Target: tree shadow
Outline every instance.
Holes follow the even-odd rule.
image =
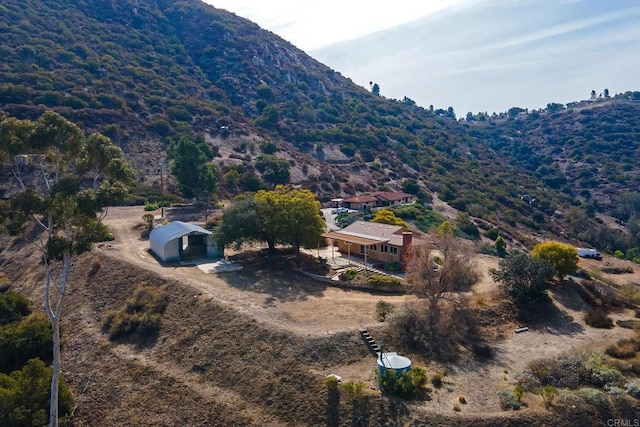
[[[328,390],[326,412],[326,423],[328,427],[338,427],[340,424],[340,395],[338,387],[330,387]]]
[[[238,271],[233,274],[228,274],[220,277],[230,286],[240,290],[266,294],[265,305],[268,306],[272,305],[277,301],[283,302],[284,301],[307,300],[309,296],[316,297],[322,297],[327,287],[325,283],[311,279],[292,269],[272,269],[255,266],[244,266],[243,270]]]
[[[524,327],[528,327],[532,329],[546,329],[547,331],[559,334],[573,335],[584,332],[584,328],[581,324],[577,323],[573,317],[565,311],[556,306],[551,298],[546,295],[537,300],[520,306],[518,311],[517,318],[518,322]],[[573,298],[580,297],[574,294]]]

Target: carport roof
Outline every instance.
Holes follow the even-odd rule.
[[[150,239],[162,242],[167,242],[191,233],[211,235],[212,232],[194,224],[187,223],[180,221],[175,221],[168,224],[157,227],[152,230],[150,234]]]

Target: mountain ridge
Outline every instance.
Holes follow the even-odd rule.
[[[195,0],[161,0],[142,4],[133,0],[120,2],[51,0],[46,2],[9,0],[1,5],[0,32],[7,36],[0,49],[6,59],[0,66],[0,110],[19,118],[34,118],[50,107],[89,130],[101,131],[122,147],[136,166],[143,184],[152,185],[157,181],[157,164],[164,162],[167,143],[180,137],[203,138],[218,155],[213,161],[220,168],[221,188],[226,188],[224,174],[232,168],[265,177],[256,167],[262,142],[276,142],[278,157],[288,161],[292,183],[309,187],[322,199],[385,188],[399,189],[404,179],[415,179],[427,193],[441,198],[455,208],[500,227],[562,230],[562,218],[551,221],[556,212],[586,204],[593,188],[568,184],[580,179],[564,172],[557,158],[549,164],[542,154],[553,151],[539,128],[568,132],[570,127],[544,125],[542,121],[552,116],[573,117],[572,108],[505,118],[483,117],[474,122],[458,122],[452,109],[423,109],[409,98],[394,100],[373,94],[315,60],[281,38],[233,14]],[[633,105],[614,98],[609,103],[622,109],[627,120],[633,120]],[[619,135],[623,143],[636,137],[635,124]],[[627,187],[618,182],[616,192],[634,189],[635,174]],[[520,200],[525,194],[539,201],[535,207]],[[594,129],[595,138],[601,140],[606,129]],[[626,153],[629,158],[638,153],[633,143]],[[602,198],[602,194],[594,190],[595,199]],[[533,158],[536,168],[526,163]]]

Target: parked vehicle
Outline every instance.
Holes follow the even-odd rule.
[[[337,214],[348,213],[348,209],[344,207],[340,207],[332,211],[333,214]]]
[[[590,248],[577,248],[578,256],[584,258],[594,259],[601,260],[602,258],[601,254],[594,249]]]

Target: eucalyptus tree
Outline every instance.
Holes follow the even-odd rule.
[[[22,194],[34,199],[38,203],[28,203],[30,215],[40,230],[39,237],[31,242],[41,253],[45,270],[44,288],[45,310],[52,324],[53,338],[53,353],[50,410],[50,426],[58,426],[58,396],[61,367],[60,340],[60,324],[63,300],[69,288],[69,280],[74,258],[91,247],[108,205],[125,196],[134,175],[133,170],[124,157],[123,152],[106,137],[96,133],[87,136],[79,127],[51,110],[43,114],[35,121],[6,118],[0,122],[0,156],[12,164],[12,172],[18,182]]]

